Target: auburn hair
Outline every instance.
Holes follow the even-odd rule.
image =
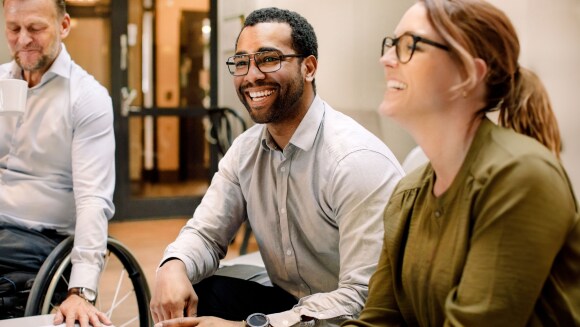
[[[473,89],[476,83],[476,72],[473,58],[480,58],[486,62],[488,70],[485,80],[487,88],[485,105],[480,111],[485,112],[499,110],[499,124],[534,138],[543,144],[558,157],[561,150],[561,141],[558,125],[546,90],[539,78],[531,71],[520,66],[518,62],[520,46],[516,31],[509,19],[502,11],[484,0],[421,0],[425,5],[429,18],[435,29],[449,45],[452,53],[458,60],[465,79],[460,84],[455,86],[455,90]]]

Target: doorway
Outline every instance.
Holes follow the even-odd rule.
[[[89,7],[85,1],[67,1],[67,8],[73,20],[73,28],[65,43],[74,60],[101,82],[110,91],[115,112],[116,162],[115,219],[125,220],[161,217],[190,216],[208,187],[210,178],[215,170],[215,147],[206,141],[207,110],[215,106],[217,96],[216,39],[215,17],[217,0],[114,0],[94,0]]]

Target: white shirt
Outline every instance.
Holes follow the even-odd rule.
[[[195,283],[213,274],[224,256],[231,239],[245,219],[249,221],[271,281],[299,299],[299,303],[290,311],[269,315],[272,326],[290,326],[300,321],[300,314],[321,319],[320,325],[336,325],[346,318],[358,316],[366,300],[370,275],[375,271],[383,239],[383,211],[396,184],[403,175],[403,171],[395,157],[384,143],[350,118],[334,110],[317,96],[285,149],[281,151],[276,147],[265,125],[255,125],[237,138],[220,163],[219,169],[201,203],[176,240],[167,248],[163,261],[174,256],[185,263],[189,278]]]
[[[28,91],[26,110],[22,116],[0,116],[0,224],[16,225],[36,230],[53,229],[62,234],[75,234],[75,241],[71,259],[73,266],[69,287],[86,287],[96,290],[106,248],[107,230],[107,221],[113,216],[114,208],[112,201],[115,180],[114,159],[115,146],[112,103],[107,90],[79,66],[74,63],[63,45],[60,53],[48,71],[43,75],[40,83]],[[22,79],[22,71],[14,61],[0,66],[0,78],[11,78]]]
[[[402,166],[404,170],[407,174],[419,167],[430,161],[425,154],[420,146],[416,146],[410,151],[403,161]]]

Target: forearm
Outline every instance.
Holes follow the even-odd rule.
[[[176,240],[167,247],[159,266],[161,266],[173,258],[183,262],[188,279],[194,284],[210,276],[216,271],[219,266],[219,261],[221,257],[225,256],[225,250],[210,251],[201,237],[191,230],[184,228]]]
[[[71,261],[73,265],[69,287],[86,287],[93,290],[97,290],[99,276],[104,264],[104,256],[106,252],[107,236],[107,228],[108,220],[102,207],[87,207],[79,210],[76,223],[73,249],[71,253]]]
[[[240,187],[218,172],[214,178],[202,201],[191,218],[180,232],[176,240],[167,247],[163,257],[162,262],[171,257],[177,258],[184,262],[189,279],[194,283],[212,275],[219,266],[220,260],[225,256],[228,246],[244,220],[246,210]]]

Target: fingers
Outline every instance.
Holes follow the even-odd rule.
[[[162,321],[154,325],[154,327],[190,327],[194,326],[213,327],[239,327],[244,324],[239,321],[228,321],[220,318],[208,316],[209,317],[184,317],[171,319],[166,321]]]
[[[163,266],[158,269],[155,281],[153,295],[150,304],[150,309],[154,322],[158,323],[162,321],[182,317],[191,313],[196,312],[197,298],[192,299],[193,288],[187,276],[184,263],[179,260],[171,260],[166,262]]]
[[[55,324],[61,324],[66,321],[66,327],[73,327],[77,320],[80,326],[81,327],[101,327],[102,324],[111,325],[112,323],[105,313],[101,312],[88,302],[81,298],[76,296],[70,296],[61,304],[55,316],[54,321]]]
[[[89,315],[85,314],[79,314],[78,319],[77,319],[79,323],[80,327],[90,327],[89,324]],[[68,327],[68,318],[67,320],[67,327]],[[74,327],[74,324],[70,326],[73,327]],[[97,327],[101,327],[99,326],[94,326]]]
[[[102,326],[100,318],[100,316],[98,313],[98,311],[94,312],[89,313],[88,318],[90,322],[91,326],[87,325],[87,327],[93,326],[94,327],[100,327]]]
[[[154,323],[155,324],[161,321],[163,319],[160,319],[157,313],[152,309],[154,308],[150,308],[151,315]]]
[[[63,323],[64,321],[64,316],[59,309],[56,313],[53,321],[54,325],[58,325]]]
[[[155,323],[166,320],[183,317],[184,315],[184,309],[185,304],[183,302],[179,303],[165,303],[164,305],[158,304],[160,305],[151,305],[150,307],[153,318]]]
[[[193,288],[192,286],[189,291],[189,295],[187,303],[187,307],[185,309],[185,315],[188,316],[192,317],[197,316],[197,311],[198,297]]]
[[[70,314],[65,316],[66,326],[67,327],[74,327],[74,326],[76,319],[75,315]]]
[[[71,314],[66,316],[66,327],[73,327],[77,320],[80,327],[101,327],[103,324],[108,325],[112,325],[112,323],[108,317],[104,313],[97,311],[90,311],[87,313],[83,313],[77,312],[75,315]],[[55,319],[55,324],[59,324],[63,322],[58,323]]]
[[[180,318],[175,318],[159,322],[154,325],[154,327],[186,327],[197,326],[199,323],[199,318],[195,317],[178,317]]]
[[[184,311],[185,311],[185,316],[190,317],[197,317],[197,303],[193,301],[189,300],[191,301],[188,301],[188,304]]]
[[[97,310],[96,314],[101,323],[105,324],[106,325],[112,325],[112,321],[109,319],[105,313],[98,311]]]

